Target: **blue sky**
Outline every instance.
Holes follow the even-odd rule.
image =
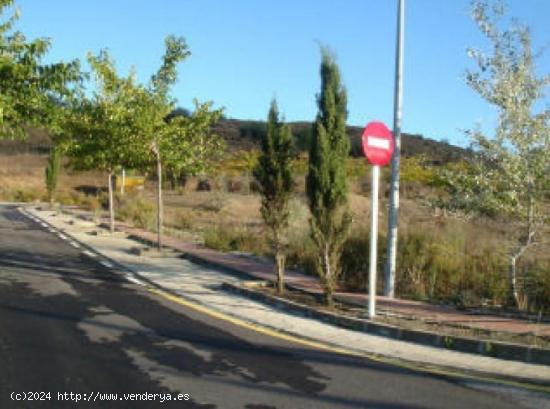
[[[348,93],[349,124],[362,126],[375,118],[392,127],[396,10],[396,0],[155,0],[15,0],[22,13],[17,27],[29,37],[51,37],[52,45],[48,61],[84,59],[88,51],[95,53],[107,47],[124,74],[134,65],[140,80],[146,82],[159,65],[165,36],[171,34],[185,37],[193,55],[180,66],[180,79],[173,92],[180,106],[191,107],[193,98],[214,101],[216,107],[225,107],[226,116],[244,119],[265,119],[271,98],[276,96],[281,110],[288,121],[313,120],[316,112],[315,96],[319,89],[319,43],[329,46],[336,55]],[[472,67],[465,50],[471,46],[484,48],[484,40],[469,16],[469,0],[408,0],[406,6],[403,130],[436,139],[446,139],[458,145],[467,145],[461,130],[478,124],[489,131],[494,124],[495,113],[463,83],[465,68]],[[550,0],[509,0],[508,13],[531,26],[535,50],[550,43]],[[537,64],[547,72],[550,65],[550,51]]]

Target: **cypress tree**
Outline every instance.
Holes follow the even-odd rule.
[[[261,154],[254,172],[254,176],[258,183],[262,199],[261,215],[269,230],[270,240],[275,254],[277,291],[282,294],[284,290],[285,248],[284,230],[288,226],[289,212],[288,204],[292,194],[294,182],[292,174],[292,156],[293,150],[292,135],[288,126],[280,121],[276,101],[272,100],[268,116],[267,132],[263,135],[261,143]]]
[[[346,161],[349,154],[350,144],[346,132],[347,106],[347,97],[345,89],[341,83],[340,73],[333,56],[327,49],[322,49],[321,76],[321,93],[317,96],[318,112],[313,128],[309,157],[309,169],[306,181],[306,188],[311,214],[310,224],[312,238],[316,246],[316,269],[323,287],[326,305],[332,305],[334,292],[341,269],[340,260],[343,245],[348,235],[351,219],[348,203],[348,189],[346,177]]]
[[[46,188],[49,202],[52,204],[54,200],[54,196],[58,181],[61,159],[61,153],[59,147],[52,147],[50,151],[47,165],[45,169]]]

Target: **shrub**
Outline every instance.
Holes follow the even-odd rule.
[[[227,192],[233,193],[237,193],[248,194],[250,193],[251,179],[249,175],[245,174],[237,177],[230,177],[226,178],[226,183],[225,187]]]
[[[191,211],[184,209],[177,209],[172,211],[167,212],[166,217],[166,225],[179,229],[188,230],[192,229],[194,222],[194,216]]]
[[[128,194],[123,196],[115,196],[118,203],[117,208],[118,209],[117,218],[126,221],[131,222],[134,226],[153,231],[156,231],[156,213],[154,204],[146,201],[141,196]]]
[[[370,167],[364,158],[348,158],[346,161],[346,170],[347,178],[352,181],[358,180],[362,178],[370,172]]]
[[[429,166],[427,162],[427,158],[422,155],[402,158],[400,169],[400,179],[404,182],[428,185],[434,184],[436,180],[436,172],[433,167]]]
[[[258,193],[261,191],[261,187],[257,180],[253,179],[251,179],[249,185],[249,192],[252,193]]]
[[[454,223],[440,228],[432,228],[430,232],[420,229],[410,232],[403,232],[398,241],[398,293],[402,296],[407,296],[419,299],[425,299],[449,301],[464,306],[481,304],[488,299],[494,304],[501,303],[506,293],[505,259],[497,244],[478,236],[476,231],[467,231],[464,226]]]
[[[15,189],[11,194],[11,200],[15,201],[16,202],[32,202],[37,201],[41,199],[41,194],[35,190],[25,189],[19,188],[21,189]]]
[[[308,167],[308,154],[306,153],[300,153],[294,160],[293,165],[293,169],[295,174],[300,175],[304,175],[307,173]]]
[[[254,150],[246,151],[245,149],[232,154],[225,159],[213,170],[213,174],[218,174],[222,173],[231,176],[237,176],[246,173],[251,174],[257,163],[259,155],[259,150]]]
[[[209,197],[204,201],[196,205],[196,209],[203,211],[218,213],[222,210],[226,202],[227,198],[227,194],[219,191],[215,191],[208,195]]]
[[[222,251],[241,251],[260,255],[267,254],[268,250],[267,243],[264,235],[250,229],[244,226],[234,226],[219,224],[207,229],[203,232],[204,246]]]
[[[211,191],[212,189],[211,183],[206,179],[200,179],[197,184],[196,190],[199,191]]]
[[[398,269],[397,292],[399,297],[427,300],[451,302],[463,306],[470,306],[490,303],[498,306],[506,300],[506,260],[497,243],[481,236],[477,229],[456,223],[448,223],[441,226],[416,226],[415,230],[402,230],[398,243]],[[363,291],[367,288],[369,264],[369,246],[370,234],[368,229],[355,229],[346,241],[341,261],[342,269],[341,287],[353,291]],[[550,278],[542,273],[545,269],[532,264],[528,270],[532,277],[528,280],[536,290],[526,291],[529,295],[530,304],[539,306],[544,303],[550,290]],[[384,247],[385,239],[381,233],[379,237],[378,258],[379,262],[377,270],[381,276],[385,255]],[[307,252],[303,250],[304,245],[300,244],[293,250],[302,260],[307,259]],[[382,280],[378,280],[378,291],[382,285]]]
[[[287,258],[286,262],[288,267],[300,270],[308,275],[317,276],[316,271],[316,266],[315,262],[316,252],[314,244],[309,234],[307,233],[298,235],[289,233],[289,247],[287,253]]]
[[[550,313],[550,260],[528,260],[523,263],[520,268],[522,274],[519,281],[525,298],[526,309],[532,312],[539,313]]]
[[[365,291],[368,284],[368,278],[370,258],[370,231],[365,228],[354,230],[345,242],[341,259],[342,273],[339,285],[348,290]],[[384,245],[386,241],[385,235],[379,234],[378,240],[377,271],[380,278],[385,258]],[[377,283],[378,289],[382,288],[382,280],[378,279]]]

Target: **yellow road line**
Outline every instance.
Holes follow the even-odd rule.
[[[149,288],[148,291],[173,302],[184,306],[193,310],[223,321],[229,322],[237,326],[269,336],[297,344],[313,348],[350,356],[366,358],[379,362],[426,373],[492,383],[497,384],[521,388],[539,392],[550,393],[550,386],[532,384],[480,375],[472,375],[441,368],[427,367],[420,364],[416,364],[374,354],[362,353],[344,348],[338,347],[288,334],[280,332],[258,324],[254,324],[192,302],[180,296],[176,296],[167,292],[154,288]]]

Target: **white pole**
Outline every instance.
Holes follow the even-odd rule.
[[[371,319],[375,317],[376,280],[377,268],[377,247],[378,225],[378,202],[379,180],[379,172],[380,168],[377,164],[372,167],[372,187],[371,210],[371,228],[370,251],[369,282],[369,305],[368,314]]]
[[[389,199],[388,231],[387,236],[387,259],[385,269],[385,279],[384,294],[389,297],[393,298],[395,294],[395,281],[398,226],[399,196],[399,183],[401,140],[402,112],[403,74],[404,46],[404,22],[405,0],[398,0],[397,32],[396,55],[394,102],[394,114],[393,133],[395,145],[391,166],[392,165]]]
[[[121,183],[120,192],[123,196],[124,195],[125,179],[125,168],[122,168],[122,172]]]

